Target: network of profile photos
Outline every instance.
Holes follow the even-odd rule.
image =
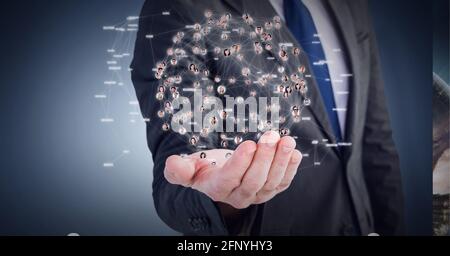
[[[327,156],[320,154],[316,147],[325,147],[336,146],[325,138],[308,138],[290,132],[293,127],[303,122],[312,122],[310,116],[302,114],[303,110],[314,104],[309,96],[308,87],[310,80],[315,77],[307,72],[306,63],[302,63],[300,56],[305,53],[291,42],[284,42],[280,30],[283,24],[279,16],[260,18],[245,14],[239,17],[234,17],[228,13],[215,13],[210,10],[205,10],[203,19],[193,24],[188,24],[176,31],[169,31],[145,34],[150,51],[159,50],[152,47],[152,41],[163,35],[171,34],[171,42],[165,50],[164,58],[155,61],[155,65],[151,70],[154,96],[160,107],[155,114],[157,120],[140,115],[139,105],[134,94],[128,93],[130,111],[128,120],[133,123],[142,121],[149,125],[158,125],[163,133],[176,133],[203,158],[209,157],[202,150],[214,148],[234,149],[245,140],[258,140],[263,133],[270,130],[276,131],[282,136],[292,136],[300,146],[304,158],[312,158],[311,165],[300,168],[310,168],[320,164]],[[129,67],[132,57],[132,46],[138,30],[138,22],[143,19],[147,22],[160,22],[171,17],[170,10],[144,17],[130,16],[115,25],[107,25],[103,27],[104,31],[115,34],[113,44],[106,48],[107,54],[106,66],[111,79],[105,80],[101,93],[94,95],[98,100],[111,102],[115,99],[108,99],[110,92],[118,87],[129,86],[129,91],[133,91]],[[107,110],[107,115],[100,117],[100,122],[107,123],[112,126],[117,122]],[[103,167],[114,167],[115,161],[104,161]],[[131,153],[129,149],[124,149],[120,156]],[[351,142],[346,142],[344,146],[351,146]],[[289,68],[285,64],[289,59]]]

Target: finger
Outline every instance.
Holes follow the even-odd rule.
[[[213,177],[213,186],[215,191],[213,196],[218,200],[228,197],[232,190],[240,185],[243,176],[249,167],[252,162],[256,149],[257,148],[255,142],[251,141],[246,141],[241,143],[229,159],[225,163],[222,168],[220,172],[214,172]]]
[[[185,186],[190,186],[197,171],[199,169],[206,164],[208,164],[203,161],[199,161],[195,159],[188,158],[184,158],[177,155],[173,155],[167,158],[164,173],[165,177],[170,183]]]
[[[291,154],[291,157],[289,158],[288,165],[280,183],[274,190],[262,190],[258,192],[253,204],[260,204],[268,201],[272,199],[276,195],[284,191],[291,185],[292,181],[295,176],[297,172],[298,167],[301,162],[302,156],[298,150],[294,150]]]
[[[277,189],[278,192],[281,192],[285,190],[289,187],[297,172],[297,171],[302,159],[302,155],[299,150],[294,150],[292,154],[291,159],[284,176]]]
[[[280,138],[279,133],[272,131],[268,131],[259,140],[257,149],[253,158],[253,160],[249,168],[246,172],[239,187],[234,190],[231,195],[233,201],[238,201],[239,204],[246,204],[248,200],[252,200],[256,195],[257,191],[261,189],[265,182],[275,153],[277,144]]]
[[[292,152],[294,151],[296,144],[295,140],[289,136],[284,136],[278,144],[276,153],[273,161],[271,165],[267,179],[263,187],[257,194],[258,196],[262,196],[266,193],[270,193],[275,190],[281,182],[284,176],[291,158]]]

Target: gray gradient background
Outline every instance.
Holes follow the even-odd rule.
[[[134,124],[128,122],[128,97],[125,91],[113,91],[114,100],[111,104],[111,114],[117,121],[113,127],[98,122],[103,115],[103,108],[93,96],[102,89],[104,80],[108,77],[105,62],[107,58],[106,51],[113,39],[112,35],[101,30],[102,26],[122,21],[126,16],[138,14],[143,1],[139,0],[52,1],[48,0],[22,1],[6,3],[2,16],[0,109],[2,116],[0,128],[0,235],[64,235],[74,232],[84,235],[171,235],[176,233],[164,225],[155,213],[151,195],[152,167],[151,156],[146,146],[144,126],[141,122]],[[407,224],[409,234],[431,234],[431,23],[431,7],[429,1],[406,1],[372,0],[371,5],[380,47],[387,95],[395,139],[400,155],[406,196]],[[115,168],[105,169],[101,164],[120,154],[123,149],[130,149],[132,153],[117,161]],[[128,83],[126,88],[133,93],[132,85]]]

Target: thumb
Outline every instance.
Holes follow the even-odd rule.
[[[180,185],[187,187],[189,187],[192,185],[195,175],[204,165],[203,161],[199,161],[198,159],[186,157],[186,158],[177,155],[173,155],[167,158],[164,173],[164,175],[168,182],[173,184]]]

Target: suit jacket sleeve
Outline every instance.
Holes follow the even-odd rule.
[[[378,51],[373,30],[369,21],[369,39],[371,58],[368,102],[363,140],[363,165],[366,183],[368,188],[371,205],[374,218],[375,232],[384,235],[398,235],[403,233],[404,226],[403,219],[403,195],[398,155],[393,141],[389,118],[384,95],[384,85],[382,81]]]
[[[227,231],[222,218],[215,204],[205,195],[192,189],[168,183],[163,174],[167,157],[171,155],[184,153],[188,154],[193,152],[193,148],[188,145],[187,139],[172,131],[162,132],[162,122],[155,113],[162,107],[155,97],[159,80],[155,78],[153,69],[157,61],[163,59],[166,53],[166,49],[172,45],[171,39],[175,32],[185,26],[186,20],[178,14],[174,1],[166,0],[164,1],[146,1],[141,12],[137,37],[135,47],[134,58],[131,65],[132,72],[132,79],[143,117],[150,119],[146,126],[148,146],[152,154],[154,163],[153,198],[157,212],[161,219],[173,229],[185,234],[194,235],[226,235]],[[170,11],[170,17],[161,16],[162,11]],[[153,34],[154,38],[150,40],[146,38],[146,34]],[[167,31],[174,31],[174,33],[167,33]]]

